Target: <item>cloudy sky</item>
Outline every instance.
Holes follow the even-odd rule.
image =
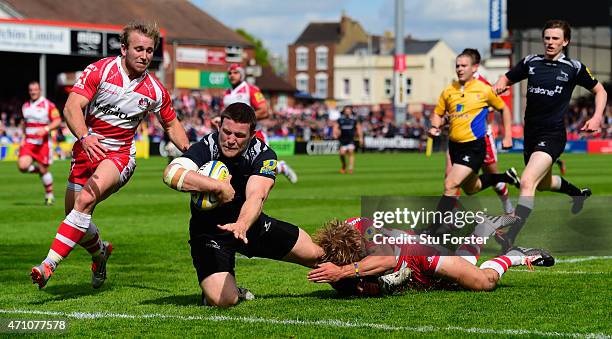
[[[293,43],[309,22],[316,21],[338,22],[343,11],[349,16],[360,22],[366,31],[373,34],[380,34],[394,29],[394,0],[257,0],[190,0],[196,5],[231,28],[242,28],[263,41],[265,46],[271,51],[286,56],[288,44]],[[405,35],[410,34],[417,39],[444,39],[454,50],[459,51],[466,47],[477,47],[483,54],[488,48],[488,0],[405,0]]]

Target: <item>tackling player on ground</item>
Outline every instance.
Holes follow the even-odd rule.
[[[38,173],[45,189],[45,205],[52,205],[55,201],[53,190],[53,178],[51,173],[49,167],[52,162],[50,143],[50,132],[56,129],[60,126],[61,120],[60,114],[56,106],[52,102],[41,95],[41,88],[38,82],[34,81],[29,83],[28,88],[30,100],[22,106],[22,112],[25,123],[25,137],[22,142],[19,149],[18,168],[23,173]]]
[[[155,113],[170,138],[180,150],[186,151],[189,145],[185,131],[176,117],[169,94],[160,82],[147,71],[160,37],[158,26],[154,24],[130,23],[121,32],[121,56],[102,59],[88,66],[75,84],[66,103],[64,113],[67,125],[78,140],[73,147],[71,168],[66,192],[65,205],[66,217],[60,225],[47,256],[41,264],[32,268],[31,275],[33,282],[43,289],[59,264],[78,243],[92,255],[92,287],[100,288],[106,279],[106,263],[113,249],[109,242],[102,241],[98,229],[91,219],[96,205],[110,196],[127,183],[136,168],[134,137],[138,126],[148,113]]]
[[[223,101],[223,106],[226,107],[233,103],[240,102],[250,105],[255,110],[255,114],[258,121],[269,118],[268,106],[265,98],[258,87],[247,82],[245,69],[240,64],[230,64],[228,71],[228,75],[231,86],[224,94]],[[277,172],[286,176],[291,183],[297,183],[298,178],[296,172],[283,160],[278,161]],[[268,145],[268,139],[266,134],[260,128],[256,133],[256,137]]]
[[[219,131],[206,135],[197,143],[191,146],[188,151],[168,165],[164,173],[164,182],[173,189],[184,192],[213,192],[222,204],[211,210],[201,210],[191,202],[190,239],[191,253],[199,284],[203,292],[203,303],[210,306],[229,307],[244,299],[248,300],[254,298],[248,290],[237,287],[234,269],[236,252],[251,257],[255,256],[296,263],[313,268],[323,254],[322,249],[314,243],[306,232],[296,226],[263,214],[263,206],[275,182],[277,161],[275,152],[256,136],[256,117],[252,106],[239,102],[227,106],[222,113]],[[211,160],[221,160],[227,167],[231,176],[228,180],[220,181],[198,174],[197,170]]]
[[[527,88],[524,130],[524,161],[526,165],[520,179],[520,196],[515,212],[520,219],[512,225],[507,233],[498,237],[504,250],[511,247],[534,207],[535,190],[560,192],[571,196],[573,200],[572,213],[576,214],[582,209],[585,199],[592,195],[589,188],[580,189],[560,176],[552,175],[552,165],[564,151],[566,140],[566,130],[563,117],[567,114],[572,92],[577,84],[591,91],[595,97],[595,110],[592,116],[581,129],[584,134],[601,131],[602,118],[607,99],[607,94],[603,86],[592,75],[589,69],[579,61],[567,58],[562,51],[570,43],[571,31],[569,24],[561,20],[549,20],[541,31],[545,51],[544,55],[528,55],[498,80],[493,89],[498,93],[504,92],[513,84],[528,78]]]

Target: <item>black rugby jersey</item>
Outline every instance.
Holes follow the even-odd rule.
[[[598,82],[592,75],[589,69],[579,61],[570,59],[562,54],[557,60],[546,60],[543,55],[528,55],[505,74],[511,82],[515,83],[527,78],[527,92],[526,97],[527,101],[525,115],[525,130],[535,132],[543,130],[565,130],[563,115],[567,114],[572,93],[577,84],[589,90],[591,90]]]
[[[232,177],[231,184],[235,191],[234,200],[210,210],[201,210],[190,203],[191,212],[190,227],[190,233],[219,233],[226,232],[216,228],[217,224],[223,224],[235,222],[246,199],[245,191],[248,179],[254,175],[275,179],[275,171],[277,164],[277,156],[271,148],[257,138],[253,138],[245,151],[241,154],[233,158],[227,158],[222,154],[219,143],[219,133],[215,132],[205,136],[198,142],[192,145],[182,156],[191,159],[199,168],[211,160],[220,160],[226,165]]]
[[[347,143],[353,142],[356,132],[357,120],[351,117],[344,115],[338,119],[337,122],[339,125],[341,133],[339,139],[341,141]]]

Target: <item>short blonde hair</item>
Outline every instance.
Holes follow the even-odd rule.
[[[129,46],[129,36],[132,31],[136,31],[150,38],[154,41],[154,46],[155,50],[158,46],[160,41],[160,32],[158,24],[155,22],[140,22],[134,21],[125,26],[122,31],[120,37],[120,43],[127,47]]]

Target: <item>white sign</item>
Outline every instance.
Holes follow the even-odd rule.
[[[308,155],[338,154],[340,145],[339,141],[335,140],[331,141],[332,140],[323,140],[319,141],[311,141],[307,143],[306,147],[306,151]]]
[[[176,54],[176,59],[178,62],[193,63],[197,63],[206,64],[208,60],[207,54],[207,50],[202,48],[177,47]]]
[[[420,143],[418,139],[409,138],[405,138],[400,136],[396,136],[393,138],[383,138],[365,137],[364,139],[365,149],[376,149],[380,150],[391,149],[418,149]]]
[[[7,23],[0,23],[0,51],[32,53],[59,54],[67,55],[71,53],[70,48],[70,31],[68,28],[34,25],[30,25]]]

